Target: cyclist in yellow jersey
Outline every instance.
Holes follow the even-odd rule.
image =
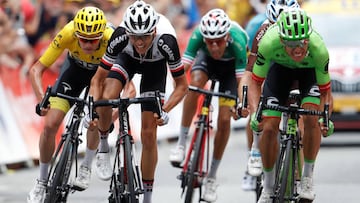
[[[53,64],[66,49],[68,54],[61,68],[60,74],[53,86],[53,91],[65,94],[71,96],[79,96],[82,91],[85,87],[90,85],[90,81],[93,75],[94,75],[107,46],[109,40],[113,32],[113,28],[108,25],[103,11],[95,7],[84,7],[78,11],[74,19],[67,24],[63,28],[56,36],[48,47],[44,54],[40,58],[30,69],[30,78],[37,100],[40,102],[44,96],[42,77],[44,71]],[[66,114],[72,105],[68,100],[56,97],[51,97],[49,106],[44,109],[40,109],[39,115],[45,116],[45,125],[40,137],[39,145],[40,153],[40,175],[34,187],[30,192],[27,198],[27,202],[43,202],[47,184],[48,170],[55,147],[55,135]],[[87,132],[87,143],[86,154],[83,162],[80,167],[78,176],[74,182],[74,185],[81,189],[85,189],[88,187],[91,173],[91,165],[99,142],[98,131],[95,126],[90,126]]]

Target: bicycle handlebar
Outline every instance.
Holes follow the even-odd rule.
[[[291,106],[291,105],[287,107],[286,106],[272,105],[264,104],[262,100],[263,100],[262,96],[260,99],[258,111],[256,113],[256,117],[259,122],[263,119],[261,119],[261,114],[262,110],[267,109],[279,111],[285,113],[294,113],[300,115],[306,115],[321,116],[324,120],[324,126],[327,127],[329,126],[329,105],[328,103],[324,104],[324,111],[313,110],[301,108],[297,106]]]
[[[42,116],[41,113],[41,109],[48,108],[46,107],[50,104],[49,99],[51,95],[51,90],[52,90],[51,86],[48,86],[45,93],[44,97],[43,97],[41,102],[36,105],[36,109],[35,110],[36,114],[39,114],[37,115]]]
[[[162,114],[162,107],[160,93],[159,91],[155,91],[155,96],[146,97],[126,98],[122,98],[105,100],[93,101],[93,97],[89,95],[89,106],[90,118],[92,121],[95,116],[95,111],[93,110],[97,107],[106,106],[110,106],[113,108],[117,108],[121,106],[121,105],[125,105],[126,107],[132,104],[146,103],[153,102],[157,107],[156,112],[161,118]]]
[[[200,88],[193,86],[189,85],[191,86],[188,86],[188,89],[192,91],[202,93],[202,94],[215,96],[222,97],[226,98],[231,99],[237,100],[237,96],[233,95],[220,92],[215,92]]]
[[[45,95],[40,103],[36,105],[36,113],[41,116],[41,109],[46,108],[49,104],[50,103],[49,100],[50,97],[58,97],[69,100],[70,101],[74,102],[78,104],[84,105],[88,105],[88,103],[86,100],[86,99],[71,96],[60,93],[53,93],[51,92],[52,88],[51,86],[48,86],[46,90]]]

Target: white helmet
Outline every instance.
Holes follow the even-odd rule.
[[[283,10],[287,8],[298,8],[300,7],[297,1],[298,0],[285,0],[284,3],[285,4],[281,4],[279,0],[271,0],[267,5],[266,11],[266,15],[270,22],[274,23],[276,22],[278,17]]]
[[[140,34],[138,35],[144,34],[151,33],[155,28],[159,20],[159,16],[156,12],[151,5],[148,4],[141,0],[138,0],[128,7],[124,15],[124,24],[127,32],[131,33],[132,34]]]
[[[280,14],[284,8],[284,6],[280,4],[279,4],[278,0],[272,0],[267,4],[266,11],[266,15],[268,19],[271,23],[275,23],[277,19],[277,18]]]
[[[231,25],[231,21],[230,20],[226,13],[221,9],[212,9],[202,17],[199,28],[202,35],[205,38],[211,39],[220,38],[226,35],[230,29]]]

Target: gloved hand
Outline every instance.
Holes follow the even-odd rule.
[[[90,125],[91,120],[90,119],[90,114],[86,114],[83,118],[83,124],[84,128],[88,129]]]
[[[167,112],[163,111],[162,110],[161,117],[160,116],[157,120],[157,124],[161,126],[164,125],[168,124],[169,120],[169,117]]]
[[[251,114],[250,126],[252,130],[258,132],[260,131],[259,126],[259,122],[256,117],[256,113],[255,112]]]
[[[329,119],[329,124],[328,129],[326,134],[323,133],[323,137],[328,137],[332,135],[334,131],[334,125],[332,121],[330,120]],[[322,118],[320,118],[318,122],[319,122],[320,127],[321,131],[323,131],[324,125],[324,119]]]

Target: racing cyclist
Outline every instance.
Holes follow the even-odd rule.
[[[73,20],[64,26],[55,37],[44,53],[34,65],[30,68],[30,80],[38,102],[40,102],[44,96],[42,80],[42,75],[59,57],[66,49],[68,52],[67,56],[61,68],[61,72],[53,86],[53,91],[71,96],[79,96],[83,89],[90,85],[90,80],[94,75],[107,46],[108,41],[114,31],[112,27],[108,26],[103,11],[96,7],[84,7],[77,12]],[[39,144],[40,158],[39,163],[40,171],[40,175],[34,187],[30,192],[27,198],[27,202],[43,202],[46,189],[48,175],[48,171],[55,146],[55,137],[59,127],[73,103],[65,99],[57,97],[50,97],[50,105],[46,108],[40,110],[38,114],[45,117],[45,122],[43,131],[40,136]],[[87,142],[86,152],[84,160],[79,168],[79,173],[74,182],[74,186],[81,190],[88,188],[89,182],[82,182],[83,178],[89,180],[91,175],[91,167],[92,161],[97,149],[99,141],[98,132],[94,126],[90,126],[87,132],[87,139],[94,142]]]
[[[94,78],[100,75],[109,70],[109,74],[103,82],[92,83],[91,87],[96,93],[103,92],[99,98],[105,99],[113,99],[117,98],[125,85],[133,78],[134,74],[141,74],[140,93],[141,96],[153,96],[158,89],[164,101],[168,66],[175,82],[174,89],[169,97],[162,107],[162,113],[161,117],[155,114],[157,106],[150,104],[141,104],[141,140],[142,144],[141,163],[141,170],[144,188],[144,194],[143,203],[151,203],[151,199],[155,172],[158,158],[157,151],[157,125],[161,126],[167,124],[169,119],[167,113],[177,105],[183,98],[187,92],[188,84],[184,72],[184,67],[182,62],[174,28],[166,17],[156,12],[152,6],[140,0],[137,0],[126,9],[122,23],[115,30],[110,40],[105,54],[101,60],[100,66]],[[111,123],[111,107],[98,107],[96,110],[99,115],[98,126],[101,136],[107,136]]]
[[[190,85],[201,88],[205,86],[209,79],[216,78],[219,82],[219,91],[241,96],[243,89],[237,90],[238,85],[242,87],[239,83],[244,71],[247,60],[247,48],[248,36],[242,27],[235,22],[230,20],[226,13],[220,9],[213,9],[203,16],[198,27],[194,30],[190,39],[186,50],[183,56],[183,60],[185,64],[185,71],[191,67],[191,80]],[[217,199],[216,188],[216,174],[230,135],[230,123],[232,115],[230,109],[236,105],[236,101],[223,98],[219,98],[219,111],[216,134],[215,135],[213,156],[210,169],[206,179],[205,188],[203,199],[209,202],[213,202]],[[176,164],[181,164],[185,157],[186,140],[192,120],[197,108],[197,101],[199,93],[189,91],[185,98],[183,105],[182,122],[180,128],[180,133],[177,144],[174,149],[171,150],[170,161]]]
[[[286,8],[299,8],[300,6],[296,0],[285,0],[284,4],[279,3],[282,0],[271,0],[266,6],[266,15],[267,19],[265,20],[257,31],[254,37],[252,45],[250,52],[248,56],[248,61],[244,75],[243,79],[245,84],[249,84],[249,80],[251,80],[251,76],[254,64],[257,58],[258,44],[268,28],[276,22],[277,18],[282,11]],[[247,166],[243,180],[242,188],[247,191],[256,189],[256,176],[259,176],[262,172],[262,167],[261,156],[258,145],[258,140],[263,131],[253,132],[250,127],[250,120],[249,118],[246,128],[246,132],[248,140],[249,157],[248,159]],[[249,108],[250,114],[255,111]],[[251,92],[248,93],[251,94]]]
[[[304,109],[323,110],[324,103],[330,103],[330,111],[332,110],[331,97],[331,89],[330,76],[328,72],[329,58],[328,51],[321,37],[313,28],[311,24],[311,18],[301,8],[290,8],[284,10],[278,18],[277,23],[270,27],[262,38],[258,46],[257,59],[253,68],[252,79],[249,87],[251,92],[249,100],[252,109],[256,109],[259,101],[261,92],[265,100],[275,105],[284,105],[288,97],[292,83],[297,80],[301,98],[302,96],[301,104]],[[265,110],[262,115],[262,124],[263,134],[260,139],[259,145],[262,159],[264,176],[263,190],[258,203],[268,203],[272,202],[272,198],[275,175],[274,165],[276,160],[279,148],[277,138],[279,127],[281,112],[270,110]],[[326,135],[332,134],[333,130],[333,125],[331,121],[328,127],[324,127],[322,119],[318,120],[317,116],[303,116],[304,128],[303,144],[304,158],[304,166],[301,181],[300,198],[303,200],[312,201],[316,197],[313,188],[313,173],[316,157],[320,146],[321,134]],[[259,131],[259,124],[255,117],[255,112],[251,116],[251,126],[252,130]],[[263,90],[261,91],[263,81]]]

